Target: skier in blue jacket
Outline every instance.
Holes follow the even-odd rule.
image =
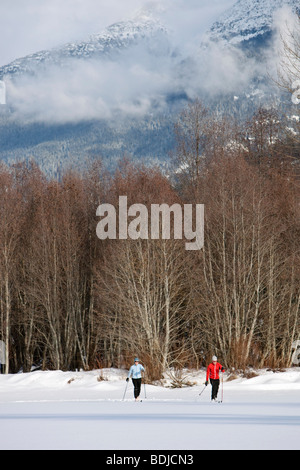
[[[145,371],[144,367],[140,364],[139,358],[136,357],[134,360],[134,365],[131,366],[126,381],[127,381],[127,383],[132,375],[132,380],[134,387],[134,395],[135,401],[139,401],[140,392],[141,388],[142,377],[141,372]]]

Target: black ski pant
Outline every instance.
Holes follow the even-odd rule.
[[[218,393],[219,389],[220,381],[219,379],[210,379],[210,380],[212,387],[212,392],[211,399],[213,400],[217,398]]]
[[[132,380],[134,387],[134,398],[138,398],[140,394],[141,389],[141,385],[142,379],[140,378],[136,379],[132,378]]]

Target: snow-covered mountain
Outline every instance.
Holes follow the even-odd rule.
[[[274,29],[274,15],[277,11],[285,6],[291,7],[292,11],[300,11],[299,0],[238,0],[235,5],[226,12],[215,22],[210,31],[210,38],[216,41],[222,41],[234,45],[238,45],[256,39],[262,39],[270,35]]]
[[[48,66],[57,65],[63,67],[68,59],[113,58],[117,53],[137,44],[145,43],[150,49],[155,42],[166,42],[167,29],[161,23],[158,19],[153,17],[149,11],[142,10],[135,18],[113,24],[104,31],[98,34],[93,34],[85,41],[70,43],[51,50],[43,50],[16,60],[7,65],[0,67],[0,78],[4,79],[8,75],[19,75],[25,73],[32,73],[38,71],[37,67],[41,66],[45,68]]]
[[[198,96],[209,104],[236,114],[249,113],[258,105],[269,99],[268,72],[262,58],[266,57],[275,26],[274,15],[284,6],[291,7],[293,11],[299,11],[299,0],[238,0],[230,9],[210,21],[206,34],[197,34],[197,18],[193,18],[193,27],[187,35],[189,25],[184,23],[186,16],[180,20],[177,13],[176,21],[167,22],[173,15],[156,2],[154,9],[152,3],[131,17],[109,26],[103,31],[88,37],[86,41],[72,42],[50,50],[40,51],[16,60],[0,68],[0,80],[7,82],[7,107],[0,107],[0,158],[6,160],[34,157],[47,172],[67,164],[76,164],[88,156],[97,155],[114,162],[124,154],[140,159],[160,161],[165,160],[174,143],[173,120],[182,105]],[[111,117],[122,116],[123,120],[111,122]],[[168,8],[172,9],[172,2],[168,2]]]
[[[72,58],[84,59],[91,58],[113,58],[117,54],[131,47],[142,43],[147,44],[150,49],[155,45],[156,54],[161,50],[171,52],[169,48],[168,26],[163,23],[160,16],[161,10],[156,6],[142,9],[133,17],[109,26],[106,30],[92,35],[84,41],[69,43],[51,50],[43,50],[16,60],[0,68],[0,80],[9,75],[31,73],[36,70],[37,65],[46,67],[55,64],[63,67],[66,60]],[[219,17],[208,31],[208,38],[214,41],[232,45],[240,45],[256,39],[262,39],[269,36],[274,28],[274,14],[280,9],[285,6],[291,7],[293,11],[300,11],[299,0],[238,0],[233,6]]]
[[[42,80],[53,75],[53,70],[68,71],[71,67],[76,76],[77,65],[90,61],[94,64],[113,62],[118,64],[124,59],[129,62],[134,56],[135,66],[139,66],[138,60],[142,61],[148,75],[153,70],[157,71],[155,78],[158,84],[156,92],[160,100],[162,95],[181,96],[186,95],[190,100],[202,92],[200,84],[195,90],[195,84],[190,82],[191,76],[198,75],[198,83],[204,82],[203,77],[214,74],[215,64],[220,58],[209,49],[205,55],[207,42],[221,48],[229,46],[238,48],[252,45],[253,56],[257,45],[264,49],[268,47],[267,41],[274,30],[274,14],[284,6],[291,7],[293,11],[299,11],[298,0],[238,0],[230,9],[217,18],[202,39],[198,37],[189,37],[189,43],[194,42],[194,50],[185,47],[184,39],[174,41],[175,31],[169,31],[169,25],[163,22],[168,20],[168,15],[155,4],[141,10],[131,18],[115,23],[100,33],[91,35],[86,41],[74,42],[49,50],[39,51],[0,67],[0,80],[11,80],[20,88],[24,76]],[[153,81],[151,76],[145,83],[145,95],[149,84]],[[224,93],[224,89],[218,90],[218,85],[213,88],[216,93]],[[22,92],[17,94],[18,102],[22,102]],[[236,58],[231,57],[239,68],[237,51]],[[141,51],[140,56],[135,56],[138,46]],[[28,80],[23,95],[28,92]],[[222,67],[226,69],[226,60]],[[163,86],[158,86],[160,80]],[[202,87],[207,93],[207,87]],[[208,84],[212,80],[207,78]],[[163,82],[164,78],[168,85]],[[95,71],[99,74],[99,69]]]

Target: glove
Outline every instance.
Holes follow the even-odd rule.
[[[207,380],[205,383],[205,386],[208,386],[209,382]]]
[[[129,382],[129,378],[126,378],[126,382]]]

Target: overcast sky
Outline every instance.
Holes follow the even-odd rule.
[[[169,25],[178,31],[178,35],[185,39],[187,35],[191,36],[196,28],[200,29],[211,24],[218,15],[228,7],[234,4],[236,0],[156,0],[152,1],[142,0],[0,0],[0,67],[16,59],[37,51],[54,47],[71,41],[84,40],[91,34],[100,32],[106,27],[115,22],[131,16],[140,9],[152,3],[161,5],[166,8]]]

